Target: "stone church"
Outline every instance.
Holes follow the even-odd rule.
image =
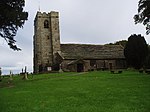
[[[41,73],[55,71],[61,70],[63,71],[84,72],[86,71],[98,69],[98,70],[103,69],[121,69],[126,67],[126,64],[124,55],[123,51],[124,48],[120,45],[100,45],[80,44],[61,44],[60,41],[59,17],[59,13],[53,11],[49,13],[45,13],[37,12],[34,22],[34,38],[33,36],[34,44],[34,73]]]

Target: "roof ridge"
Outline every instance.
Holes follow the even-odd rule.
[[[91,46],[117,46],[123,48],[123,46],[119,45],[108,45],[104,44],[106,45],[98,44],[80,44],[76,43],[78,44],[74,43],[64,43],[59,45],[78,45]]]

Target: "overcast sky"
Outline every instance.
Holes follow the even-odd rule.
[[[103,44],[110,43],[121,40],[127,40],[131,34],[141,34],[144,36],[148,43],[150,43],[150,37],[145,35],[145,28],[142,24],[136,25],[134,23],[133,17],[137,12],[138,0],[81,0],[30,0],[26,0],[26,7],[23,9],[29,13],[28,21],[25,22],[24,28],[19,30],[15,38],[17,41],[17,45],[22,48],[22,51],[14,51],[9,48],[4,40],[0,38],[0,68],[1,66],[4,74],[10,70],[20,72],[23,67],[27,66],[28,70],[32,72],[33,66],[33,37],[34,33],[33,28],[33,24],[36,13],[40,10],[42,12],[58,11],[60,18],[60,33],[61,43],[72,43],[99,44]]]

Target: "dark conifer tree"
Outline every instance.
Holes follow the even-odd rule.
[[[139,69],[143,67],[144,63],[145,60],[148,54],[148,46],[143,36],[134,34],[135,35],[131,35],[128,39],[128,41],[126,45],[124,50],[124,54],[126,58],[128,66],[130,67],[134,67],[135,69]]]

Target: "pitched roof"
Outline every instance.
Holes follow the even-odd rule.
[[[124,56],[124,48],[120,45],[98,45],[82,44],[61,44],[61,55],[62,55],[64,59],[77,59],[81,58],[86,59],[122,59],[126,58]]]

